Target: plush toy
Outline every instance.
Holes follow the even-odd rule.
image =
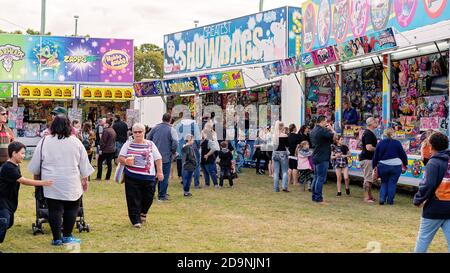
[[[399,85],[402,87],[407,87],[408,81],[409,72],[409,68],[406,60],[402,61],[400,63],[399,70],[400,68],[399,77]]]

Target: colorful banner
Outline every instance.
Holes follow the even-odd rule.
[[[123,82],[130,83],[134,81],[133,40],[92,38],[70,37],[35,36],[7,34],[0,34],[0,80],[11,81],[36,81],[59,82]]]
[[[297,58],[293,57],[287,59],[278,61],[267,65],[262,66],[262,68],[264,75],[266,79],[270,79],[278,76],[290,74],[299,71],[301,68],[301,63]]]
[[[450,19],[450,7],[447,0],[375,0],[371,1],[367,0],[309,0],[302,3],[303,29],[303,52],[310,52],[316,49],[336,44],[341,44],[350,39],[358,38],[386,28],[391,27],[401,32],[408,31]]]
[[[332,63],[337,61],[337,59],[333,45],[328,47],[316,50],[311,53],[313,59],[314,65],[323,65]]]
[[[164,36],[164,74],[169,74],[195,72],[196,71],[267,62],[286,58],[287,9],[283,7],[222,22]]]
[[[301,8],[288,7],[288,38],[287,36],[288,42],[288,57],[295,57],[301,55],[302,35],[302,17]]]
[[[345,61],[349,59],[367,54],[381,51],[391,49],[397,46],[396,42],[395,37],[391,28],[375,32],[371,34],[361,37],[353,39],[341,44],[335,45],[335,52],[337,56],[341,61]]]
[[[73,85],[61,86],[37,85],[19,85],[19,92],[18,97],[24,99],[51,99],[49,100],[56,99],[75,99],[75,90]]]
[[[232,71],[222,72],[203,75],[199,76],[201,91],[213,91],[232,90],[244,88],[244,82],[243,77],[242,70],[234,70]]]
[[[13,85],[12,83],[0,83],[0,99],[5,99],[10,98],[12,97]]]
[[[133,100],[133,88],[127,87],[107,87],[85,86],[81,86],[81,99],[88,100],[107,100],[111,101],[120,100]]]
[[[157,81],[145,82],[140,82],[133,84],[133,86],[136,97],[146,97],[163,95],[164,93],[163,87],[162,85],[162,81],[158,80]]]
[[[197,77],[188,77],[184,78],[181,78],[166,80],[163,81],[163,86],[166,92],[166,93],[171,94],[182,93],[195,92],[199,92],[200,88],[198,82]]]
[[[313,68],[314,66],[314,61],[313,57],[311,53],[305,53],[301,55],[300,63],[303,68],[306,69]]]

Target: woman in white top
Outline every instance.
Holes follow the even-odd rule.
[[[95,171],[89,162],[87,152],[80,140],[71,134],[72,127],[66,115],[61,114],[56,116],[50,128],[51,134],[45,137],[38,143],[32,159],[28,167],[29,171],[35,175],[41,175],[41,179],[54,181],[53,186],[44,188],[44,196],[47,200],[49,218],[49,222],[53,235],[52,245],[61,245],[67,243],[80,243],[80,240],[73,237],[72,233],[80,205],[82,195],[88,188],[88,177]],[[63,224],[63,236],[61,236],[61,228]]]

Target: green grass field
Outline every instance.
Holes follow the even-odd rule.
[[[89,191],[84,195],[85,218],[91,229],[90,233],[73,232],[83,240],[80,248],[80,252],[321,252],[370,252],[379,247],[380,252],[411,252],[414,248],[416,236],[419,225],[421,210],[412,205],[412,195],[403,193],[396,196],[396,203],[393,207],[362,203],[362,188],[358,183],[352,184],[350,196],[335,197],[336,187],[334,181],[329,181],[324,187],[324,195],[328,205],[313,204],[310,192],[305,192],[298,186],[291,186],[291,193],[276,193],[272,191],[273,181],[267,176],[256,176],[253,169],[244,169],[233,190],[227,187],[222,189],[206,188],[191,190],[193,198],[183,198],[181,185],[176,177],[169,185],[170,201],[165,203],[154,202],[147,218],[147,222],[140,230],[132,227],[127,215],[127,210],[123,185],[118,185],[113,182],[91,182]],[[54,247],[50,246],[51,234],[49,224],[44,224],[44,235],[32,236],[31,225],[35,219],[35,203],[33,195],[34,187],[21,186],[19,207],[15,215],[15,225],[9,230],[5,241],[0,247],[1,252],[70,252],[64,247]],[[440,230],[430,248],[430,252],[447,252],[446,241]],[[25,176],[30,177],[24,162],[22,172]]]

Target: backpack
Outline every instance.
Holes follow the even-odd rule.
[[[89,140],[89,134],[87,138],[86,138],[84,133],[83,132],[82,139],[82,143],[85,149],[88,150],[92,147],[91,146]]]
[[[437,188],[435,192],[436,198],[441,201],[450,201],[450,159],[448,162],[447,170],[445,174],[443,179]]]

